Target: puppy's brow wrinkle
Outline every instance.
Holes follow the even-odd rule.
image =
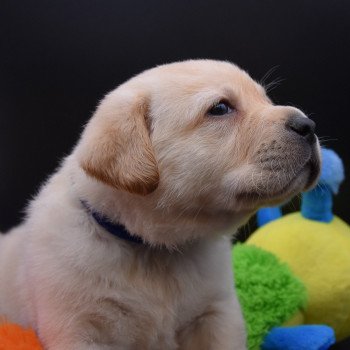
[[[84,330],[82,335],[84,340],[88,343],[108,345],[112,345],[119,339],[115,333],[115,321],[111,318],[107,316],[103,313],[96,312],[92,312],[85,315],[81,321],[81,326],[82,324]]]
[[[120,312],[124,315],[126,315],[132,313],[132,310],[123,303],[115,299],[111,298],[99,298],[96,302],[96,304],[100,306],[105,308],[105,307],[109,309],[113,309]]]

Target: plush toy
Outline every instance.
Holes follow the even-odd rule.
[[[335,342],[333,330],[329,327],[324,325],[302,325],[304,326],[286,327],[276,327],[271,330],[265,338],[261,348],[263,350],[315,350],[313,349],[322,350],[327,350]]]
[[[252,245],[240,244],[236,244],[233,249],[233,262],[235,274],[235,287],[241,306],[246,325],[248,336],[248,350],[260,349],[265,337],[274,326],[281,325],[291,318],[299,319],[303,308],[306,304],[307,298],[306,289],[302,282],[296,278],[287,265],[280,262],[278,258],[273,254]]]
[[[0,325],[0,350],[44,350],[40,343],[34,331],[30,329],[25,329],[18,325],[9,323],[3,321]]]
[[[350,227],[343,221],[332,214],[332,194],[337,193],[340,185],[344,178],[344,169],[340,159],[332,150],[322,149],[323,162],[321,175],[318,186],[313,190],[302,195],[302,207],[300,212],[280,217],[281,213],[279,208],[266,208],[258,213],[258,222],[264,225],[253,234],[244,245],[258,247],[264,251],[271,253],[281,262],[287,264],[291,272],[306,288],[307,299],[306,303],[298,307],[294,316],[290,313],[280,324],[276,323],[273,325],[284,325],[323,324],[329,326],[325,328],[318,326],[314,328],[303,326],[296,329],[285,328],[272,330],[266,337],[263,348],[270,349],[327,349],[332,342],[330,326],[335,332],[338,341],[350,335]],[[324,334],[323,344],[305,345],[316,328],[320,333],[314,340],[321,339]],[[284,337],[287,342],[283,346],[280,340]],[[293,346],[300,340],[304,345]],[[264,278],[269,279],[269,271]],[[273,288],[277,288],[275,283],[271,283]],[[284,282],[281,282],[281,288],[284,288]],[[245,289],[237,294],[245,293]],[[244,301],[242,307],[245,313]],[[277,339],[279,343],[279,348],[276,344]]]
[[[330,327],[317,325],[309,326],[290,326],[302,324],[304,320],[303,315],[304,309],[307,304],[307,291],[304,285],[292,272],[287,264],[283,263],[273,254],[252,245],[238,244],[233,247],[233,263],[235,271],[235,286],[245,319],[248,336],[248,350],[255,350],[261,349],[272,350],[324,350],[334,343],[334,332]],[[276,327],[281,325],[290,325],[287,327]]]

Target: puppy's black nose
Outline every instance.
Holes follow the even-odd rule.
[[[297,134],[303,137],[309,144],[313,144],[315,142],[316,138],[314,133],[315,131],[316,124],[310,119],[305,117],[298,114],[296,114],[289,117],[286,123],[286,126],[288,130]]]

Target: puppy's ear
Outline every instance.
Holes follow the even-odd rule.
[[[159,181],[159,174],[157,164],[153,150],[147,125],[147,119],[148,106],[147,99],[139,95],[121,94],[118,90],[108,95],[102,102],[93,117],[84,130],[81,141],[77,148],[77,155],[81,166],[87,174],[115,188],[137,194],[145,195],[150,193],[156,189]]]

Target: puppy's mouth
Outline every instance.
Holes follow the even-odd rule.
[[[282,175],[277,172],[266,175],[268,179],[266,183],[271,183],[271,186],[264,186],[263,188],[240,192],[236,197],[239,201],[243,201],[246,205],[258,208],[258,207],[270,205],[275,205],[280,203],[303,191],[307,191],[316,185],[320,172],[320,162],[317,153],[314,151],[309,160],[297,171],[293,175],[288,177],[281,171]]]
[[[303,190],[304,192],[309,190],[315,186],[319,177],[321,169],[321,166],[320,161],[317,157],[313,156],[306,165],[306,170],[309,170],[309,174],[308,179],[305,186]]]

